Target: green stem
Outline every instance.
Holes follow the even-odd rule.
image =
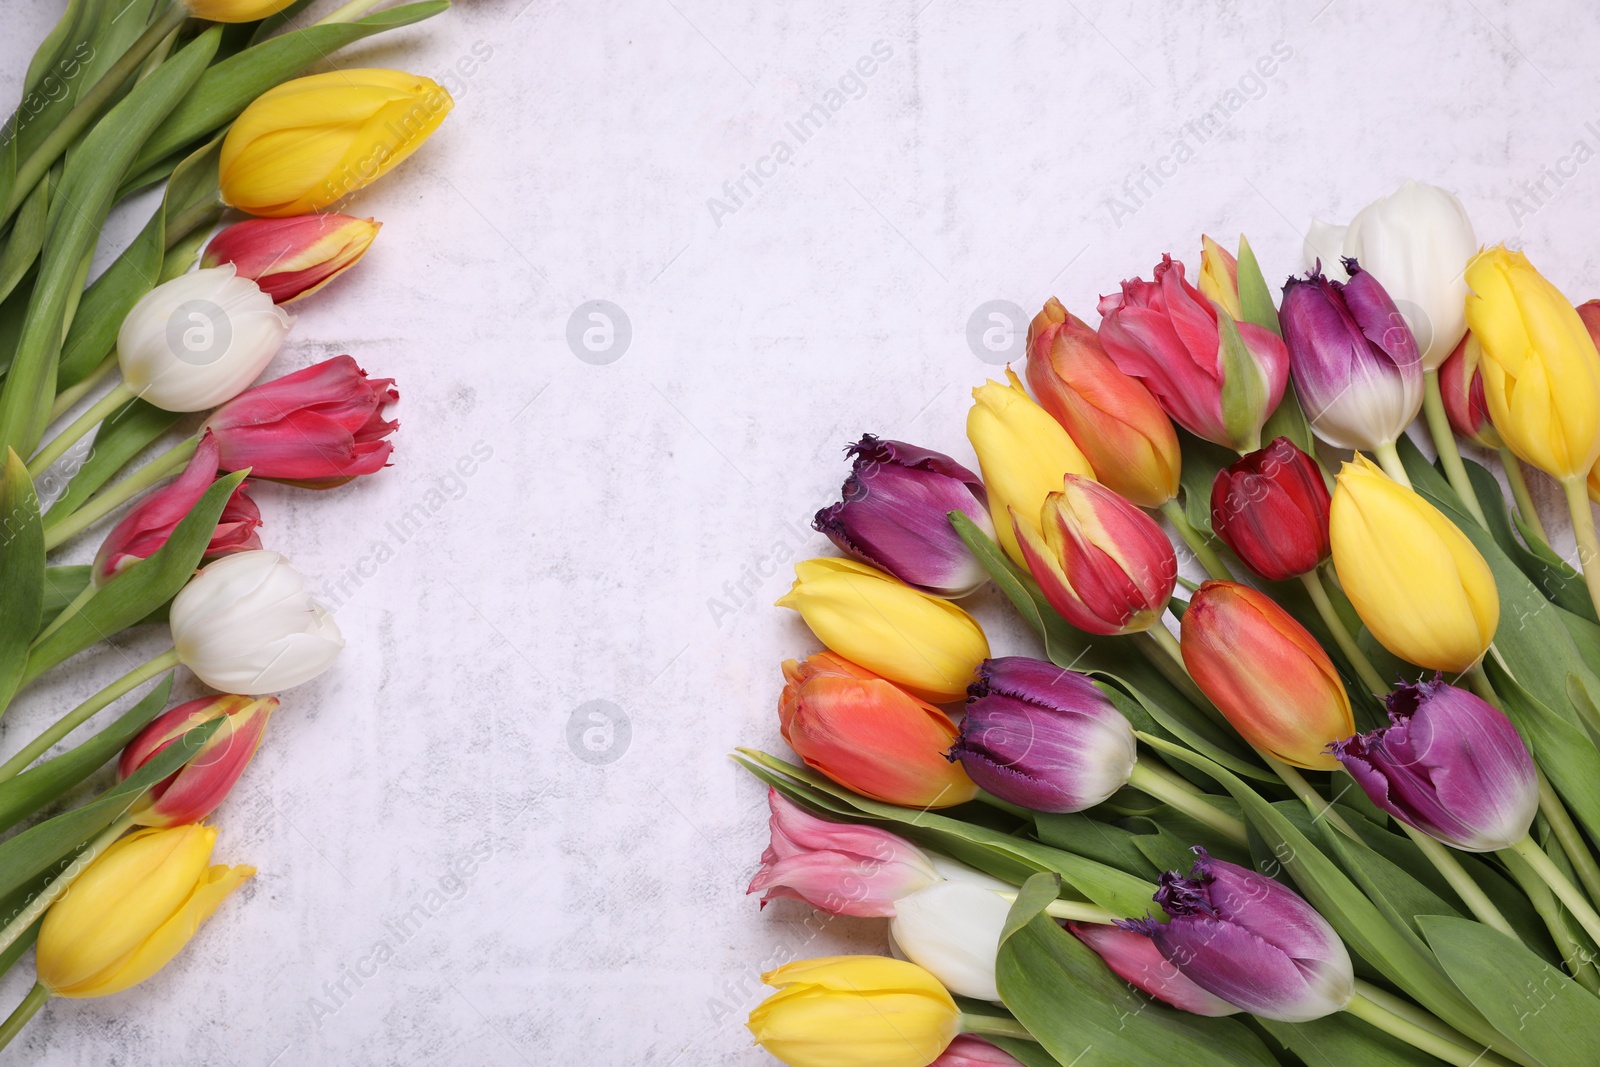
[[[69,410],[113,370],[119,366],[117,356],[114,351],[103,360],[81,381],[61,391],[53,404],[49,418],[52,422],[62,416]]]
[[[0,782],[9,781],[57,742],[97,712],[145,682],[178,665],[179,661],[176,650],[168,650],[108,685],[72,710],[43,732],[9,760],[0,765]]]
[[[140,468],[126,478],[87,501],[77,510],[56,520],[53,514],[47,517],[45,535],[46,550],[52,550],[89,527],[118,507],[181,468],[193,454],[198,444],[198,437],[192,437],[184,440]]]
[[[1502,446],[1499,450],[1502,465],[1518,511],[1523,523],[1548,547],[1548,537],[1531,497],[1521,462],[1509,448]]]
[[[53,634],[64,624],[74,618],[100,589],[91,575],[90,580],[79,594],[53,619],[49,625],[34,638],[33,644],[37,645]]]
[[[1372,450],[1380,465],[1393,481],[1410,489],[1411,483],[1398,454],[1394,441],[1375,446]]]
[[[19,1006],[0,1025],[0,1049],[4,1049],[51,997],[49,990],[41,982],[36,982]]]
[[[169,3],[157,17],[88,91],[81,96],[72,109],[17,169],[8,200],[0,214],[0,224],[10,218],[28,194],[56,160],[67,150],[136,72],[147,56],[189,16],[184,3]]]
[[[1336,811],[1331,802],[1326,801],[1295,768],[1258,749],[1258,754],[1305,805],[1315,819],[1323,818],[1353,840],[1361,841],[1359,837],[1341,814]]]
[[[1548,886],[1593,941],[1600,945],[1600,916],[1581,891],[1574,886],[1530,837],[1524,837],[1521,841],[1510,846],[1510,850],[1525,860]]]
[[[361,17],[385,0],[348,0],[350,1],[319,20],[315,25],[325,25],[351,22]]]
[[[998,797],[984,790],[979,789],[974,799],[1028,822],[1033,822],[1035,813],[1031,810]]]
[[[1579,940],[1572,928],[1567,914],[1563,911],[1550,890],[1524,860],[1514,852],[1504,851],[1499,854],[1510,874],[1522,889],[1525,895],[1543,921],[1562,957],[1563,963],[1573,978],[1591,992],[1600,995],[1600,971],[1596,970],[1589,951]]]
[[[134,393],[126,384],[119,382],[39,451],[28,464],[29,475],[35,478],[63,455],[75,444],[94,429],[119,408],[135,397]]]
[[[80,852],[74,856],[67,867],[35,896],[26,907],[0,931],[0,953],[8,948],[64,894],[83,872],[135,823],[132,814],[122,814]],[[149,795],[147,789],[139,798]]]
[[[984,1034],[1032,1041],[1036,1040],[1021,1023],[1012,1018],[1008,1018],[962,1012],[959,1018],[960,1031],[965,1033]]]
[[[1114,922],[1123,917],[1090,903],[1058,899],[1049,903],[1045,908],[1045,912],[1055,918],[1106,925]],[[1013,903],[1017,899],[1018,893],[1001,890],[995,890],[996,895]]]
[[[1234,576],[1203,534],[1189,522],[1181,506],[1174,500],[1170,500],[1161,506],[1160,510],[1194,554],[1198,561],[1212,579],[1234,581]]]
[[[1498,908],[1455,857],[1452,851],[1430,836],[1401,821],[1401,827],[1416,846],[1444,878],[1478,920],[1512,939],[1521,942],[1520,937]]]
[[[1177,640],[1158,619],[1149,629],[1134,635],[1137,646],[1151,664],[1176,688],[1216,724],[1230,730],[1232,726],[1192,679],[1183,661],[1181,648]]]
[[[1592,601],[1600,613],[1600,542],[1597,538],[1595,523],[1587,494],[1586,479],[1581,476],[1564,480],[1563,485],[1572,519],[1574,534],[1577,543],[1579,559]]]
[[[1448,480],[1458,496],[1481,527],[1488,529],[1488,522],[1464,467],[1457,443],[1444,406],[1437,370],[1428,370],[1424,376],[1424,412],[1429,431]]]
[[[1384,1010],[1461,1047],[1471,1047],[1470,1040],[1418,1005],[1363,980],[1357,978],[1353,984],[1357,994],[1377,1005]]]
[[[1248,846],[1248,835],[1244,823],[1193,794],[1176,788],[1164,776],[1153,772],[1144,763],[1136,763],[1127,784],[1186,814],[1235,844],[1242,846]]]
[[[1433,1056],[1457,1067],[1509,1067],[1508,1062],[1486,1049],[1469,1047],[1464,1037],[1459,1038],[1462,1043],[1441,1036],[1433,1029],[1422,1026],[1387,1009],[1358,991],[1344,1010],[1377,1028]]]
[[[1389,688],[1366,655],[1361,650],[1332,603],[1317,571],[1313,570],[1301,576],[1301,580],[1317,611],[1347,660],[1372,694],[1381,700],[1388,695]]]

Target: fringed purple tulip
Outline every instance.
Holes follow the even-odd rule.
[[[1379,282],[1353,259],[1344,260],[1350,279],[1343,283],[1329,280],[1319,269],[1302,278],[1290,278],[1284,287],[1280,315],[1294,382],[1315,434],[1334,446],[1368,451],[1394,442],[1416,416],[1423,400],[1423,372],[1420,352],[1408,324]]]
[[[1158,1000],[1191,1013],[1215,1017],[1235,1014],[1242,1010],[1205,990],[1184,975],[1164,957],[1151,939],[1143,934],[1110,924],[1068,922],[1067,927],[1077,938],[1099,955],[1111,970],[1125,981]]]
[[[987,660],[979,667],[979,681],[972,686],[959,737],[950,752],[977,785],[1001,799],[1038,811],[1060,813],[1081,811],[1101,803],[1129,781],[1137,756],[1134,732],[1125,718],[1086,676],[1029,657],[1009,657]]]
[[[817,512],[813,524],[843,552],[928,593],[953,598],[970,594],[987,580],[987,574],[952,527],[947,515],[952,511],[961,511],[993,539],[995,535],[982,482],[976,475],[946,455],[901,442],[881,440],[869,433],[846,450],[855,462],[844,484],[841,501]]]
[[[1150,937],[1164,958],[1203,989],[1247,1012],[1283,1022],[1307,1022],[1341,1011],[1354,994],[1352,960],[1336,932],[1305,900],[1278,882],[1246,868],[1212,858],[1199,846],[1193,849],[1198,858],[1188,878],[1169,871],[1161,875],[1154,900],[1172,917],[1166,924],[1152,918],[1119,921],[1118,926]]]
[[[1435,680],[1398,688],[1386,699],[1391,725],[1328,746],[1373,802],[1406,824],[1462,851],[1487,852],[1509,847],[1527,836],[1539,803],[1536,767],[1522,739],[1506,715],[1471,693]]]
[[[867,826],[832,822],[813,816],[769,787],[771,842],[762,857],[762,865],[747,890],[747,894],[765,890],[762,905],[777,897],[797,898],[831,914],[870,917],[894,917],[896,900],[942,880],[927,854],[893,833]]]

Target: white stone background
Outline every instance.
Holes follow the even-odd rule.
[[[261,753],[219,815],[218,859],[261,869],[161,975],[106,1001],[50,1003],[9,1053],[10,1061],[55,1064],[765,1064],[741,1027],[764,968],[794,957],[882,948],[878,921],[818,921],[796,901],[761,910],[742,893],[765,840],[762,790],[725,756],[737,744],[781,749],[774,712],[781,660],[818,647],[795,616],[769,606],[788,584],[787,560],[827,548],[805,525],[846,473],[839,449],[865,430],[972,456],[961,431],[970,388],[997,370],[969,345],[968,318],[991,299],[1033,309],[1053,293],[1078,312],[1168,251],[1196,263],[1200,234],[1249,234],[1271,282],[1299,269],[1302,232],[1313,212],[1339,220],[1412,175],[1457,191],[1485,240],[1520,244],[1575,300],[1597,295],[1596,30],[1584,4],[1509,0],[1105,3],[714,3],[707,0],[631,0],[602,4],[466,0],[438,19],[339,53],[335,66],[394,65],[438,77],[477,56],[472,75],[455,74],[456,111],[421,153],[345,207],[386,224],[361,267],[306,305],[273,375],[346,351],[403,391],[393,469],[329,494],[263,486],[264,537],[330,593],[350,647],[328,676],[285,695]],[[16,702],[0,728],[7,749],[163,641],[149,632],[82,658]],[[23,66],[63,0],[12,0],[0,36],[0,99],[16,98]],[[631,343],[607,365],[581,361],[567,343],[568,318],[590,300],[611,300],[631,324]],[[808,142],[785,131],[876,48],[892,53]],[[707,205],[784,139],[794,158],[720,219]],[[609,701],[628,721],[601,752],[584,748],[588,701]],[[976,604],[998,651],[1031,647],[991,597]],[[1145,195],[1127,189],[1184,137],[1194,156]],[[6,1011],[31,982],[30,956],[0,983]],[[124,242],[150,208],[145,201],[107,232]],[[430,915],[404,939],[392,925],[419,904]],[[1222,105],[1204,144],[1184,127]],[[469,478],[451,473],[474,450],[490,453]],[[419,504],[426,519],[404,539],[394,529]]]

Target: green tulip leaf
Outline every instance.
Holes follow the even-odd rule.
[[[136,398],[115,411],[104,421],[96,432],[91,453],[68,483],[65,492],[58,497],[45,516],[45,526],[47,530],[75,511],[144,449],[174,425],[180,417],[179,413],[166,411]]]
[[[38,501],[25,465],[14,451],[9,453],[0,493],[0,711],[4,710],[21,683],[29,656],[29,647],[40,626],[44,595],[45,551]]]
[[[1192,435],[1180,427],[1175,427],[1181,450],[1180,484],[1182,488],[1184,514],[1190,525],[1205,536],[1214,536],[1211,518],[1211,496],[1213,484],[1218,473],[1238,459],[1237,453]]]
[[[48,626],[88,585],[91,568],[87,565],[46,566],[44,573],[44,586],[43,609],[40,623],[41,627]]]
[[[1387,1067],[1438,1067],[1440,1060],[1408,1043],[1394,1037],[1347,1013],[1339,1013],[1309,1022],[1288,1023],[1262,1018],[1254,1020],[1285,1048],[1313,1067],[1346,1067],[1350,1065],[1383,1065]]]

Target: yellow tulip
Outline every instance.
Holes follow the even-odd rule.
[[[251,103],[232,125],[221,150],[219,177],[223,200],[231,206],[258,216],[284,217],[317,211],[370,183],[415,151],[442,122],[454,103],[448,92],[430,78],[384,69],[350,69],[299,78],[270,89]]]
[[[45,916],[37,942],[36,961],[39,980],[55,997],[99,997],[124,990],[153,975],[177,954],[228,894],[256,871],[251,867],[208,866],[217,831],[212,827],[192,824],[178,827],[142,829],[118,841],[89,866]]]
[[[911,963],[879,956],[839,956],[794,962],[762,975],[762,981],[779,989],[752,1011],[747,1025],[760,1046],[790,1067],[926,1067],[939,1057],[959,1033],[959,1009],[944,986],[929,972]]]
[[[790,591],[776,605],[796,609],[818,638],[833,652],[935,704],[961,700],[990,649],[982,628],[968,613],[947,600],[925,594],[870,566],[843,558],[819,558],[796,563],[796,579]]]
[[[1516,456],[1564,482],[1585,478],[1600,456],[1600,353],[1573,304],[1534,269],[1523,254],[1498,246],[1482,251],[1469,262],[1464,276],[1472,291],[1465,300],[1468,325],[1480,348],[1484,390],[1491,423]]]
[[[1007,368],[1008,385],[990,381],[973,390],[974,403],[967,416],[967,435],[978,457],[992,515],[1003,517],[1011,510],[1036,526],[1047,496],[1061,491],[1066,473],[1095,478],[1092,466],[1061,425],[1027,394],[1016,374]],[[1010,522],[995,522],[1000,545],[1018,566],[1027,567]]]
[[[1452,522],[1415,492],[1391,480],[1381,469],[1359,454],[1338,475],[1329,515],[1332,556],[1341,586],[1370,632],[1390,651],[1419,667],[1460,673],[1477,662],[1493,640],[1499,618],[1498,594],[1491,569],[1472,543]]]
[[[235,23],[259,20],[274,14],[289,6],[295,0],[184,0],[185,6],[193,17],[215,22]]]

